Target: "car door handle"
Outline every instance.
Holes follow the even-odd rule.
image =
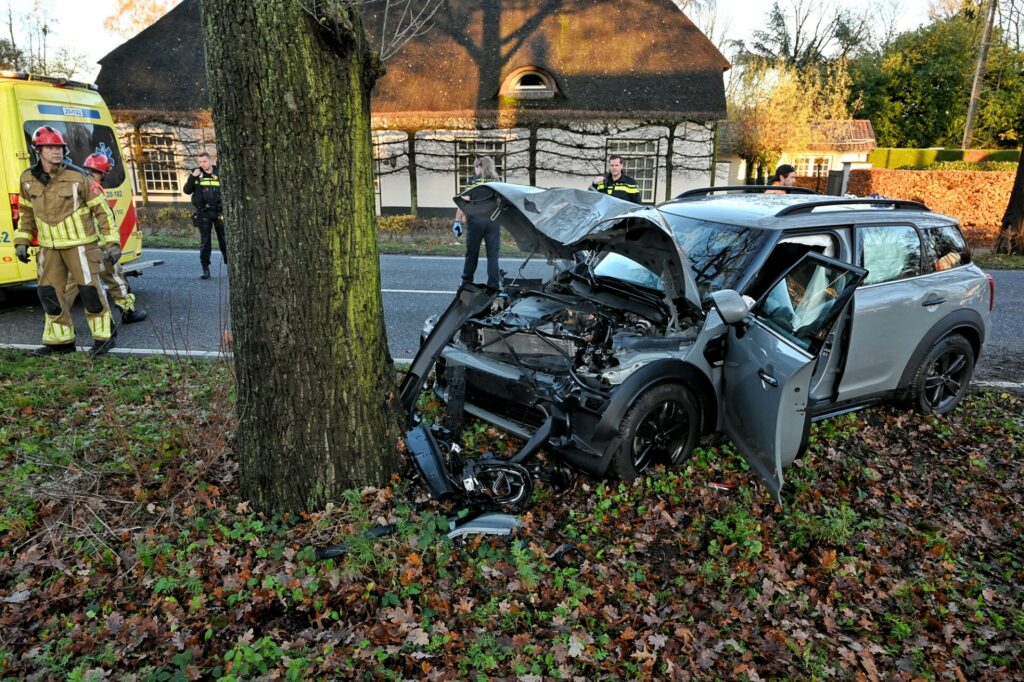
[[[946,301],[946,297],[934,297],[926,300],[922,303],[922,306],[928,307],[941,304]]]
[[[779,383],[777,379],[770,375],[762,368],[757,371],[759,377],[768,385],[774,387],[778,387]]]

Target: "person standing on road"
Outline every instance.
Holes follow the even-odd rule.
[[[612,155],[609,159],[609,172],[603,176],[596,176],[589,189],[595,191],[607,194],[634,203],[641,203],[641,194],[635,179],[623,173],[624,165],[620,155]]]
[[[451,232],[457,238],[463,234],[463,222],[467,222],[468,230],[466,238],[466,253],[462,277],[463,283],[473,283],[478,263],[481,241],[483,241],[486,249],[487,265],[487,288],[500,289],[499,253],[501,236],[499,224],[486,216],[474,216],[467,219],[461,209],[457,209]],[[486,156],[477,159],[474,164],[475,175],[470,178],[467,190],[484,183],[495,181],[499,179],[493,158]]]
[[[90,355],[104,354],[115,344],[111,316],[99,274],[105,258],[113,266],[121,257],[119,238],[104,194],[97,191],[92,181],[84,171],[68,164],[65,160],[68,149],[62,134],[51,126],[41,126],[32,134],[31,143],[39,158],[37,163],[23,172],[20,178],[20,220],[14,236],[16,256],[23,264],[30,261],[28,249],[33,240],[38,240],[39,249],[36,255],[38,281],[37,292],[44,310],[43,347],[35,351],[40,354],[65,353],[75,351],[75,332],[69,306],[63,304],[61,299],[70,277],[79,288],[93,342]]]
[[[120,322],[126,324],[140,322],[148,318],[148,314],[138,306],[136,295],[131,290],[124,275],[122,266],[118,263],[108,267],[104,262],[99,277],[111,293],[115,306],[121,311]],[[101,196],[105,196],[105,191],[102,185],[103,178],[112,167],[109,157],[102,153],[96,152],[87,157],[83,165],[92,177],[95,191]],[[78,295],[78,287],[73,279],[69,279],[65,293],[65,302],[68,307],[72,306]],[[108,204],[104,200],[103,207],[112,223],[116,222]]]
[[[221,184],[218,167],[214,165],[209,152],[202,152],[197,158],[198,166],[190,174],[183,189],[184,194],[191,195],[191,200],[195,210],[193,220],[201,235],[200,258],[202,269],[201,279],[210,279],[210,261],[212,248],[211,237],[211,230],[215,228],[220,249],[225,264],[227,260],[226,238],[222,212]]]

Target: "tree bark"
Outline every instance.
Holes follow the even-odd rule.
[[[1014,181],[1007,207],[1002,220],[1000,232],[997,237],[995,251],[998,253],[1016,255],[1024,255],[1024,150],[1022,148]]]
[[[386,343],[374,225],[374,203],[369,98],[379,67],[366,45],[357,5],[342,9],[319,24],[294,0],[203,0],[208,85],[216,129],[230,249],[231,311],[238,387],[236,444],[242,493],[259,509],[271,512],[319,509],[353,486],[386,484],[398,464],[399,415],[393,403],[395,374]]]
[[[408,169],[410,188],[410,214],[414,217],[418,217],[418,187],[417,166],[416,143],[416,131],[407,131],[408,157]]]

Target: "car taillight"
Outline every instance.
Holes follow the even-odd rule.
[[[13,228],[17,230],[20,217],[19,199],[20,199],[19,194],[11,193],[9,195],[11,211],[12,223]]]
[[[989,310],[992,311],[994,307],[995,289],[995,282],[993,277],[991,274],[985,273],[989,283],[990,295],[990,305]]]

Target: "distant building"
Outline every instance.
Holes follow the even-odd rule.
[[[877,147],[872,125],[869,120],[852,119],[848,120],[823,121],[815,125],[811,136],[813,141],[804,148],[785,149],[778,163],[790,164],[795,167],[802,186],[814,187],[824,192],[829,172],[843,170],[844,164],[869,167],[868,154]],[[718,163],[728,164],[728,184],[743,184],[746,177],[746,162],[741,159],[734,148],[727,124],[722,124],[719,129],[720,139]]]
[[[378,209],[385,213],[407,212],[414,203],[423,212],[452,213],[451,197],[465,185],[476,156],[493,155],[505,181],[542,185],[588,187],[591,177],[604,171],[610,154],[623,155],[627,173],[638,179],[645,202],[659,201],[689,187],[707,185],[712,169],[714,127],[726,114],[723,74],[731,65],[671,0],[637,0],[629,4],[610,0],[449,0],[436,14],[429,29],[409,42],[390,61],[372,96]],[[160,20],[101,59],[98,85],[135,154],[135,181],[150,200],[183,201],[180,190],[194,153],[215,144],[207,99],[199,0],[185,0]],[[373,12],[365,18],[370,36],[379,35],[381,18]]]

